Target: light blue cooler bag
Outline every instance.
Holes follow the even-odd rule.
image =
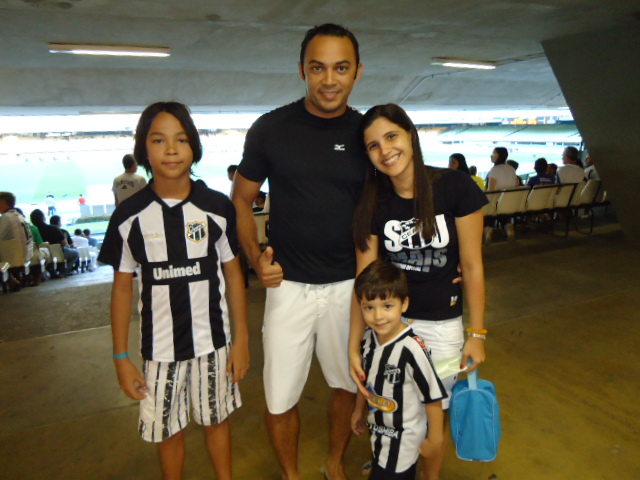
[[[467,380],[457,381],[452,390],[449,413],[452,435],[458,457],[463,460],[488,462],[496,458],[501,435],[500,410],[494,385],[486,380],[478,379],[477,369],[467,375]]]

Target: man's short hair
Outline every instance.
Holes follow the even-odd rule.
[[[54,215],[50,217],[50,222],[49,220],[50,225],[59,226],[61,226],[61,217],[57,215]]]
[[[122,160],[123,166],[126,170],[130,169],[131,168],[136,164],[136,160],[132,154],[125,154]]]
[[[76,230],[75,228],[74,235],[80,236],[84,236],[83,235],[82,229],[77,228]]]
[[[227,168],[227,173],[229,174],[234,173],[237,171],[238,167],[238,165],[232,164],[234,165],[229,165]]]
[[[10,208],[14,208],[16,203],[16,198],[14,194],[10,192],[0,192],[0,200],[2,200],[6,202],[9,207]]]
[[[398,298],[403,301],[408,297],[409,293],[408,282],[404,271],[397,267],[388,260],[380,259],[374,261],[365,268],[355,280],[354,289],[358,300],[373,300],[377,298],[381,299]]]
[[[85,229],[84,228],[83,233],[85,236],[89,236],[91,233],[90,229]]]
[[[304,65],[304,57],[308,45],[313,38],[320,35],[324,36],[347,37],[351,42],[354,48],[356,56],[356,66],[360,63],[359,48],[358,42],[353,33],[344,27],[335,24],[327,23],[322,25],[314,27],[308,30],[301,44],[300,57],[300,63]]]

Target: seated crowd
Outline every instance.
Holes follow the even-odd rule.
[[[465,156],[459,153],[452,154],[449,159],[449,168],[463,171],[470,174],[481,189],[492,192],[516,188],[523,186],[534,187],[539,185],[574,184],[589,180],[599,180],[600,178],[590,157],[586,156],[587,168],[583,168],[579,149],[569,146],[564,149],[562,156],[563,164],[559,169],[556,164],[550,163],[544,158],[540,158],[535,161],[535,175],[521,178],[517,174],[518,162],[508,158],[508,150],[504,147],[495,147],[490,158],[493,166],[487,175],[485,180],[477,176],[477,168],[473,166],[467,166]],[[502,228],[511,242],[515,237],[515,231],[514,224],[506,218],[485,218],[484,243],[490,243],[496,226]]]
[[[16,207],[16,196],[10,192],[0,192],[0,265],[3,269],[2,285],[5,291],[9,289],[16,291],[27,285],[37,286],[44,280],[64,277],[93,269],[97,266],[96,253],[91,254],[92,247],[97,247],[97,240],[91,237],[90,230],[75,229],[73,238],[61,225],[61,218],[57,215],[52,215],[48,224],[44,213],[38,209],[31,212],[30,217],[31,223],[28,223],[22,211]],[[61,250],[63,258],[56,257],[56,244]],[[9,251],[17,245],[11,240],[17,241],[19,252]],[[86,255],[81,255],[78,250],[87,251]]]

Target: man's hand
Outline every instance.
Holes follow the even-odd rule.
[[[270,288],[279,287],[283,279],[283,270],[281,266],[278,262],[274,262],[274,253],[273,248],[269,246],[266,250],[259,255],[254,263],[254,265],[257,274],[265,287]]]

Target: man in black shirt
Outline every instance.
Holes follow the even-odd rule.
[[[297,452],[300,424],[297,404],[307,378],[314,346],[332,395],[329,411],[331,438],[329,457],[325,465],[325,476],[330,479],[344,479],[343,456],[350,439],[350,418],[355,398],[355,386],[349,376],[348,359],[348,341],[353,281],[355,274],[355,250],[351,238],[351,224],[354,210],[362,188],[367,160],[359,133],[360,113],[347,106],[348,98],[362,71],[357,41],[351,32],[337,25],[327,24],[309,30],[301,46],[299,73],[307,88],[305,98],[265,114],[256,121],[247,134],[243,158],[236,172],[232,197],[237,210],[240,242],[256,272],[267,289],[263,338],[265,354],[264,382],[268,408],[267,428],[287,480],[299,479]],[[269,245],[263,253],[258,244],[252,205],[263,183],[268,177],[270,190],[270,222]]]

